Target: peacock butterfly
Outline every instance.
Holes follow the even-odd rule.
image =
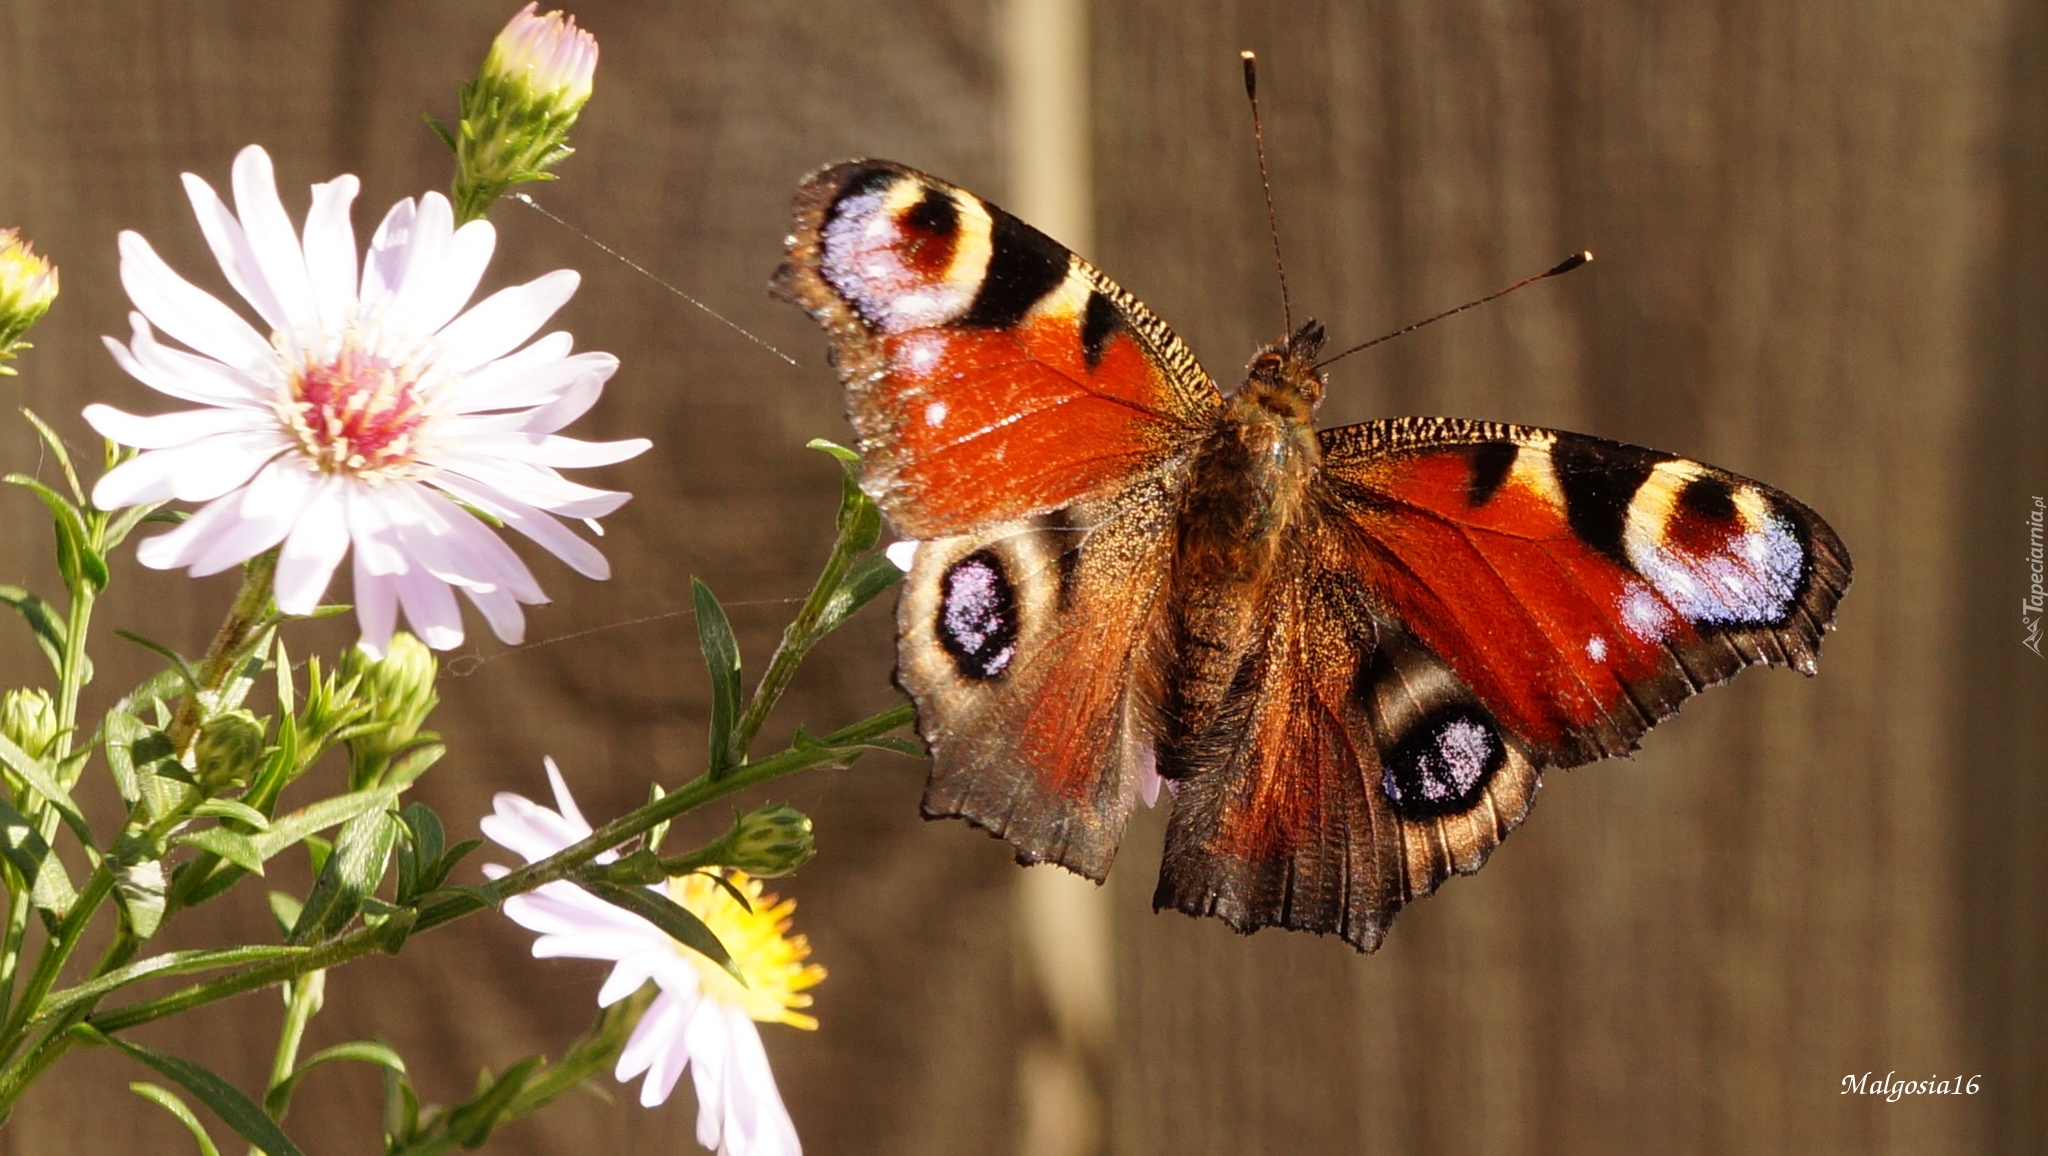
[[[1691,459],[1574,433],[1452,418],[1398,418],[1317,431],[1322,328],[1312,321],[1253,356],[1243,385],[1226,397],[1149,309],[1064,247],[980,197],[899,164],[864,159],[824,168],[802,184],[776,290],[826,327],[864,459],[862,485],[901,534],[921,542],[898,605],[898,682],[913,697],[932,760],[923,813],[964,818],[1013,844],[1020,863],[1051,862],[1102,881],[1146,775],[1177,785],[1154,907],[1218,916],[1243,933],[1268,925],[1337,934],[1364,951],[1377,947],[1398,908],[1454,873],[1471,873],[1529,811],[1543,771],[1624,753],[1690,695],[1756,663],[1810,672],[1851,570],[1843,543],[1813,511],[1782,492]]]

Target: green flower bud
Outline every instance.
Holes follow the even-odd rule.
[[[537,15],[537,5],[529,2],[496,37],[477,78],[462,87],[459,131],[442,135],[456,154],[458,170],[454,187],[458,221],[481,219],[495,198],[513,184],[554,178],[546,171],[571,154],[566,134],[590,96],[599,49],[595,38],[575,25],[574,19],[559,12]]]
[[[806,815],[787,805],[768,805],[737,818],[734,827],[722,840],[715,862],[719,865],[738,869],[759,878],[773,878],[792,874],[815,855],[812,820]]]
[[[264,754],[266,747],[263,726],[246,709],[217,714],[202,724],[194,752],[195,776],[203,789],[211,793],[233,785],[247,784]]]
[[[54,741],[59,728],[57,711],[50,695],[38,688],[8,690],[0,699],[0,733],[32,758],[40,758]]]
[[[424,723],[439,701],[435,686],[439,666],[431,650],[409,633],[395,632],[382,659],[373,659],[359,648],[350,649],[343,659],[341,681],[357,677],[356,698],[369,708],[358,723],[363,729],[347,741],[359,769],[383,762],[413,742],[420,735]]]
[[[21,337],[47,310],[59,293],[58,270],[45,259],[34,254],[31,243],[19,239],[17,228],[0,229],[0,361],[11,360],[19,350],[31,347]],[[0,375],[13,375],[16,370],[0,364]]]

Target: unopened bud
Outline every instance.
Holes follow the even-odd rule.
[[[264,754],[265,746],[263,728],[251,714],[243,709],[217,714],[202,724],[194,752],[194,768],[197,781],[207,791],[217,791],[228,786],[247,783]]]
[[[414,741],[439,699],[435,687],[439,666],[431,650],[408,632],[394,633],[383,657],[373,659],[359,648],[351,649],[344,657],[341,679],[358,678],[355,696],[369,707],[360,721],[362,731],[347,741],[359,767],[387,758]]]
[[[493,43],[477,78],[462,87],[461,122],[456,132],[442,134],[456,154],[455,206],[460,223],[481,218],[498,195],[513,184],[553,178],[547,170],[571,154],[566,134],[590,96],[599,50],[594,36],[576,27],[574,19],[556,11],[541,16],[532,2],[512,18]]]
[[[59,293],[58,270],[45,259],[34,254],[31,243],[20,239],[16,228],[0,229],[0,362],[12,359],[18,350],[30,347],[20,338],[47,310]],[[0,375],[13,375],[13,369],[0,363]]]
[[[732,829],[721,842],[718,865],[734,868],[760,878],[773,878],[792,874],[815,855],[812,821],[807,815],[787,805],[768,805],[739,817]]]
[[[8,690],[0,699],[0,733],[32,758],[41,758],[56,737],[59,728],[57,712],[49,694],[38,688]]]

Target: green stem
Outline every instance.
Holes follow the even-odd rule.
[[[202,723],[217,703],[219,695],[275,623],[270,613],[273,580],[280,550],[274,548],[250,559],[244,566],[243,584],[197,670],[199,688],[185,695],[175,720],[167,734],[180,758],[188,754]]]
[[[819,747],[786,751],[734,770],[716,782],[703,775],[673,792],[611,822],[569,848],[506,875],[488,886],[499,901],[561,879],[599,854],[681,814],[725,796],[803,769],[847,758],[847,751],[834,749],[880,737],[915,721],[914,706],[904,703],[822,738]],[[149,1000],[118,1007],[89,1017],[95,1028],[112,1033],[363,956],[382,947],[387,937],[381,928],[362,928],[302,955],[268,963]],[[490,906],[485,900],[467,892],[446,894],[421,907],[410,932],[412,937]],[[0,1113],[10,1102],[8,1085],[0,1082]]]
[[[305,1030],[311,1018],[320,1011],[324,1001],[326,970],[311,972],[286,984],[286,1012],[266,1091],[266,1097],[290,1078],[297,1066],[297,1059]],[[261,1150],[251,1146],[250,1156],[264,1156]]]
[[[771,659],[734,731],[731,754],[733,766],[740,765],[772,710],[792,680],[798,668],[818,639],[814,636],[816,627],[851,563],[864,548],[848,534],[842,533],[804,604],[786,628]]]

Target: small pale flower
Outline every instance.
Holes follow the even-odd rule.
[[[47,310],[58,294],[59,278],[57,269],[44,258],[34,254],[32,243],[20,239],[17,228],[0,229],[0,361],[11,359],[17,351],[29,347],[20,338]],[[16,371],[0,363],[0,375],[13,375]]]
[[[571,154],[566,135],[590,96],[599,53],[597,41],[562,12],[537,15],[537,4],[530,3],[509,21],[494,41],[476,78],[462,86],[460,130],[451,133],[436,127],[458,159],[454,191],[458,219],[466,221],[481,218],[496,198],[515,183],[553,179],[548,170]]]
[[[763,894],[761,882],[734,870],[725,878],[749,898],[751,911],[737,902],[715,881],[701,873],[668,880],[667,896],[702,920],[728,949],[746,983],[744,987],[716,963],[668,937],[649,922],[606,903],[563,881],[505,900],[504,911],[514,922],[539,933],[533,955],[611,960],[615,964],[597,999],[608,1007],[652,980],[660,989],[623,1049],[614,1074],[622,1083],[645,1073],[639,1100],[650,1108],[666,1101],[686,1067],[692,1073],[699,1106],[697,1140],[722,1156],[796,1156],[801,1148],[761,1044],[756,1022],[776,1022],[810,1030],[817,1020],[797,1010],[811,1005],[807,990],[825,978],[824,968],[806,962],[810,949],[803,936],[786,934],[795,902]],[[519,795],[501,792],[481,824],[484,835],[533,863],[591,834],[552,758],[544,763],[558,808],[551,810]],[[507,868],[487,864],[489,878],[503,877]]]
[[[399,202],[383,219],[359,265],[349,210],[359,182],[348,174],[316,187],[301,237],[276,194],[270,157],[255,145],[239,153],[233,168],[234,212],[196,175],[183,178],[201,227],[228,280],[270,330],[268,338],[223,303],[177,276],[138,233],[121,234],[121,278],[135,306],[130,343],[105,340],[123,369],[158,392],[205,407],[144,418],[95,403],[84,416],[106,438],[145,451],[102,477],[92,496],[102,510],[175,499],[205,504],[182,526],[140,544],[136,556],[147,566],[211,575],[281,544],[274,599],[285,614],[313,611],[343,557],[353,552],[354,600],[365,650],[381,655],[402,610],[414,633],[437,650],[458,645],[465,636],[454,590],[461,589],[506,643],[524,638],[523,605],[547,601],[526,565],[476,514],[518,530],[589,578],[608,577],[605,557],[556,519],[592,520],[618,508],[630,495],[571,484],[556,470],[621,462],[647,449],[645,439],[590,444],[554,434],[593,406],[618,363],[610,353],[575,353],[565,331],[527,341],[574,292],[579,277],[564,269],[498,292],[466,310],[496,243],[487,221],[455,228],[448,200],[435,193]],[[192,353],[158,343],[153,325],[190,347]]]
[[[493,42],[482,69],[485,80],[521,90],[529,101],[549,103],[564,111],[574,112],[589,99],[599,52],[595,37],[576,27],[574,17],[555,11],[539,16],[536,3],[530,3],[509,21]]]

